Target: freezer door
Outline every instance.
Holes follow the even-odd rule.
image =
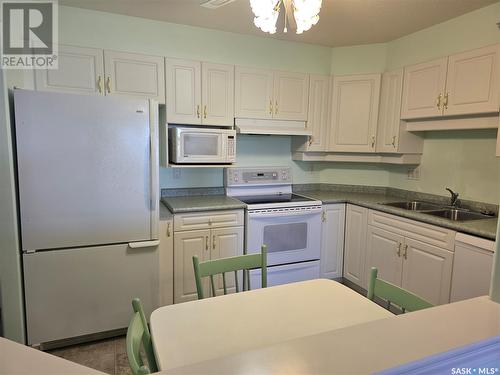
[[[28,344],[32,345],[89,334],[127,327],[132,315],[131,299],[135,297],[140,297],[147,317],[158,306],[159,292],[158,250],[156,246],[150,247],[131,248],[127,245],[112,245],[108,246],[70,249],[23,254],[24,266],[26,315]]]
[[[14,95],[19,187],[19,199],[23,250],[51,249],[149,240],[156,237],[157,214],[151,214],[157,207],[157,173],[156,128],[157,116],[147,100],[15,90]]]

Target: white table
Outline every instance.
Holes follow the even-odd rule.
[[[54,375],[59,374],[70,375],[74,374],[89,375],[103,375],[104,373],[75,363],[35,349],[17,343],[0,337],[0,374],[7,374],[11,375],[20,374],[41,374]]]
[[[318,279],[245,292],[163,307],[154,311],[151,316],[151,326],[152,338],[158,365],[161,370],[166,370],[286,341],[379,319],[393,317],[391,313],[350,289],[334,281],[323,279]]]
[[[500,304],[494,302],[486,296],[405,314],[309,336],[298,338],[270,346],[169,370],[166,374],[171,375],[201,374],[210,375],[290,374],[369,374],[418,360],[500,335]]]

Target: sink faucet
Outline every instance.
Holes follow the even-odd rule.
[[[458,200],[459,194],[455,192],[449,188],[447,186],[446,190],[451,194],[451,199],[450,204],[451,202],[451,206],[456,207],[458,206]]]

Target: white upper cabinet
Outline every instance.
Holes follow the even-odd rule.
[[[309,77],[307,74],[284,72],[275,72],[274,77],[274,96],[275,100],[274,105],[274,119],[289,120],[306,121],[307,119],[309,92]]]
[[[234,65],[214,64],[196,61],[166,58],[167,123],[179,124],[232,126],[234,122]]]
[[[104,78],[103,51],[100,49],[79,47],[64,45],[59,45],[59,54],[58,69],[52,70],[35,70],[35,84],[37,90],[50,91],[68,92],[84,94],[104,94]]]
[[[328,115],[329,109],[328,107],[329,103],[330,76],[310,75],[309,102],[307,126],[312,131],[312,135],[309,137],[306,150],[309,151],[326,151],[327,147],[329,119]]]
[[[500,53],[499,52],[500,45],[494,45],[450,56],[448,63],[448,69],[446,85],[444,112],[447,115],[458,115],[482,113],[490,113],[499,111],[499,91],[500,91],[498,74]]]
[[[167,99],[166,103],[167,113],[167,122],[175,124],[202,124],[201,107],[201,63],[197,61],[174,59],[166,58],[166,91]]]
[[[284,72],[261,69],[242,67],[236,67],[235,76],[235,117],[241,118],[260,119],[294,120],[299,121],[306,121],[307,117],[309,93],[309,78],[308,74]]]
[[[35,70],[35,85],[37,90],[66,92],[83,94],[114,95],[154,99],[161,103],[165,103],[164,57],[162,57],[105,50],[90,48],[59,45],[59,68],[55,70]]]
[[[378,114],[381,74],[371,74],[369,75],[335,76],[333,80],[331,115],[331,126],[329,147],[331,151],[344,152],[375,152]]]
[[[235,117],[244,118],[251,118],[268,119],[273,118],[274,110],[274,95],[273,90],[274,80],[274,76],[272,71],[261,69],[242,67],[237,66],[235,69]]]
[[[234,125],[234,66],[229,65],[206,63],[202,63],[202,85],[201,83],[202,91],[203,115],[202,123],[210,125],[230,126]]]
[[[402,110],[402,119],[430,118],[443,116],[483,114],[499,112],[499,94],[500,88],[498,75],[500,52],[500,45],[492,45],[428,62],[407,67],[405,69]]]
[[[106,76],[104,84],[105,85],[106,95],[118,95],[140,97],[155,99],[160,103],[165,103],[165,94],[164,59],[163,57],[104,50],[104,61]]]
[[[407,119],[433,117],[440,116],[442,113],[443,93],[446,81],[447,62],[447,58],[440,59],[411,66],[405,68],[403,95],[402,112],[401,119]]]
[[[384,73],[382,77],[378,122],[377,151],[390,153],[398,151],[399,139],[402,89],[403,85],[403,70],[399,69],[391,72]]]

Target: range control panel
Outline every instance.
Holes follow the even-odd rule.
[[[244,168],[226,168],[224,178],[225,186],[258,185],[287,184],[292,184],[292,179],[290,167],[260,167],[256,168],[252,167]]]

